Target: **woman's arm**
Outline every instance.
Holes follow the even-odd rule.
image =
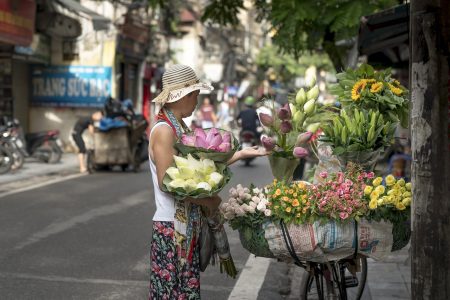
[[[252,147],[248,147],[236,152],[233,156],[226,164],[230,165],[234,163],[239,160],[255,157],[268,155],[269,153],[264,148],[256,146]]]
[[[151,147],[151,155],[156,167],[158,182],[160,189],[162,186],[162,182],[166,172],[173,162],[173,155],[176,155],[173,145],[175,141],[175,138],[171,127],[167,126],[160,126],[157,128],[155,128],[152,134],[150,143]]]

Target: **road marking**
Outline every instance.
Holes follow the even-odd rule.
[[[46,181],[41,183],[35,184],[22,188],[16,189],[12,191],[1,193],[0,194],[0,198],[1,198],[14,194],[27,191],[38,188],[46,186],[65,181],[77,178],[88,175],[84,173],[77,173],[79,174],[74,174]]]
[[[85,278],[79,278],[63,276],[58,276],[52,275],[46,276],[29,274],[25,273],[18,273],[0,272],[0,277],[8,279],[16,279],[37,280],[53,282],[66,282],[70,283],[93,284],[105,284],[109,285],[130,286],[149,288],[150,281],[138,280],[115,280],[107,279]],[[222,292],[228,292],[230,288],[213,285],[207,285],[201,284],[201,290],[207,291]]]
[[[114,204],[101,206],[90,210],[82,214],[73,217],[65,221],[52,223],[42,230],[35,233],[23,242],[14,247],[14,250],[18,250],[35,243],[50,236],[57,234],[75,227],[76,225],[86,223],[98,217],[109,215],[119,212],[133,206],[135,206],[149,201],[148,191],[143,191],[127,197]]]
[[[267,258],[255,257],[254,255],[250,255],[247,261],[241,274],[238,279],[228,299],[229,300],[256,300],[258,296],[259,291],[263,283],[268,269],[271,261],[271,259]]]

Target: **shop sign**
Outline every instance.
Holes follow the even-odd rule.
[[[29,46],[33,38],[36,6],[34,0],[23,0],[19,1],[15,0],[2,0],[0,3],[0,41],[5,43],[24,46]]]
[[[32,88],[31,101],[33,105],[46,106],[85,107],[101,107],[107,98],[112,92],[112,67],[86,66],[60,66],[42,67],[34,65],[31,72]]]

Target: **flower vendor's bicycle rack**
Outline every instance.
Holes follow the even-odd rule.
[[[334,299],[347,300],[360,299],[363,293],[367,276],[367,257],[355,254],[359,251],[356,247],[353,257],[323,263],[309,262],[301,261],[296,254],[292,241],[287,228],[284,222],[280,221],[280,224],[286,246],[296,265],[305,269],[307,272],[302,278],[300,286],[300,291],[301,299],[306,300],[316,300]]]

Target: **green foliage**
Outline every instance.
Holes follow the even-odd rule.
[[[327,55],[323,53],[316,53],[304,52],[297,60],[293,55],[285,53],[280,55],[280,50],[278,47],[271,45],[267,45],[261,49],[256,57],[255,61],[259,68],[265,71],[270,68],[272,68],[279,79],[284,82],[287,82],[298,76],[303,76],[307,68],[313,65],[319,69],[331,72],[334,71],[332,63]]]
[[[258,10],[257,19],[260,20],[264,19],[270,22],[274,31],[273,42],[284,52],[299,57],[306,50],[324,49],[328,52],[335,51],[334,41],[352,37],[357,35],[361,16],[368,15],[378,11],[398,4],[397,0],[271,0],[254,0],[254,7]],[[243,6],[243,0],[218,1],[213,0],[206,9],[202,20],[209,20],[224,25],[228,24],[237,25],[239,21],[235,15]],[[326,47],[327,42],[331,42],[331,47]]]

